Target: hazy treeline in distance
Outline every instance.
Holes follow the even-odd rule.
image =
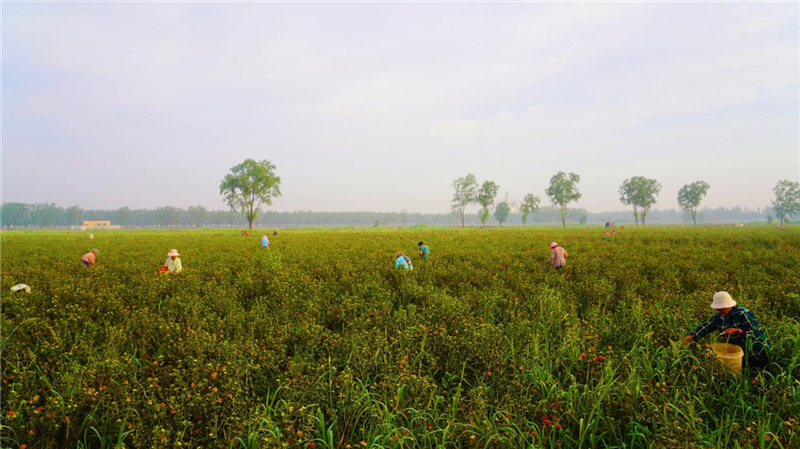
[[[112,224],[128,227],[245,227],[247,222],[241,213],[236,211],[211,211],[202,206],[191,206],[186,209],[168,206],[151,209],[132,209],[125,207],[114,210],[103,210],[83,209],[78,206],[64,208],[51,203],[3,203],[0,213],[0,222],[3,228],[48,227],[66,227],[80,225],[85,220],[110,220]],[[343,226],[366,227],[378,226],[401,227],[418,225],[441,226],[451,226],[460,225],[460,218],[450,213],[431,214],[407,212],[331,212],[301,211],[285,212],[263,211],[254,224],[261,227],[329,227]],[[769,215],[774,215],[770,208],[754,209],[735,207],[730,208],[720,207],[702,209],[698,216],[698,223],[724,223],[766,221]],[[634,224],[634,219],[631,211],[620,211],[596,213],[577,208],[569,209],[567,223],[595,225],[613,221],[618,224]],[[690,213],[675,209],[655,210],[648,212],[648,224],[679,224],[692,222]],[[527,225],[560,225],[559,209],[543,206],[536,214],[529,215]],[[511,213],[505,226],[522,226],[521,214]],[[466,226],[481,226],[478,213],[470,213],[466,217]],[[486,224],[497,227],[497,223],[492,217]]]

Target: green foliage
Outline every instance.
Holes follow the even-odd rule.
[[[697,213],[700,203],[710,187],[710,185],[703,181],[698,181],[685,185],[678,191],[678,203],[681,210],[690,211],[695,226],[697,222]]]
[[[576,186],[580,181],[580,176],[574,173],[567,173],[560,171],[551,177],[549,186],[545,191],[553,206],[558,206],[561,212],[562,226],[566,228],[567,207],[569,203],[577,201],[582,197]]]
[[[114,222],[118,225],[122,226],[126,226],[130,225],[132,220],[133,214],[129,207],[122,207],[117,210],[114,215]]]
[[[65,221],[69,226],[82,224],[83,216],[83,210],[77,205],[69,207],[65,211]]]
[[[800,182],[791,182],[787,180],[780,180],[773,189],[775,196],[772,202],[772,207],[782,226],[786,220],[796,215],[800,214]]]
[[[461,225],[462,229],[464,226],[466,207],[472,204],[475,204],[477,200],[477,193],[478,185],[477,180],[474,174],[470,173],[465,177],[459,178],[454,181],[452,185],[454,189],[454,194],[451,201],[451,207],[453,212],[459,214],[461,218]]]
[[[520,207],[521,216],[522,220],[524,226],[527,222],[528,215],[537,213],[539,210],[540,199],[532,194],[528,194],[524,196],[522,204]]]
[[[495,219],[500,223],[501,227],[503,223],[506,222],[510,213],[510,207],[506,202],[502,202],[497,205],[494,214]]]
[[[3,303],[0,317],[3,351],[0,365],[3,447],[129,447],[133,448],[216,447],[278,448],[337,447],[658,447],[800,447],[800,320],[800,277],[800,229],[763,227],[627,228],[610,239],[598,229],[570,228],[558,238],[569,250],[569,268],[557,273],[546,262],[553,229],[349,231],[286,231],[271,239],[272,249],[261,249],[259,239],[241,237],[238,230],[103,231],[91,245],[82,233],[14,230],[0,233]],[[679,340],[712,314],[708,304],[717,290],[725,290],[756,315],[771,340],[773,362],[764,373],[728,374],[701,346],[685,347]],[[393,270],[393,255],[399,250],[415,255],[420,239],[435,247],[438,256],[408,272]],[[180,276],[159,278],[155,272],[173,246],[181,252],[184,272]],[[78,259],[95,244],[100,250],[97,267],[83,268]],[[9,294],[17,282],[32,286],[32,293]]]
[[[206,220],[208,214],[208,210],[203,206],[200,205],[196,206],[190,206],[187,210],[188,221],[195,227],[202,227]]]
[[[644,226],[647,213],[656,202],[656,197],[659,193],[662,187],[655,179],[651,179],[640,176],[635,176],[624,181],[619,190],[620,200],[624,205],[633,205],[635,221],[638,227],[639,216],[641,216],[643,226]]]
[[[483,209],[480,215],[483,227],[485,223],[489,216],[489,208],[493,205],[499,189],[498,185],[491,181],[485,181],[481,186],[477,193],[477,203],[481,205]]]
[[[224,196],[226,202],[232,210],[241,211],[248,221],[249,227],[251,230],[258,215],[260,205],[272,205],[272,198],[281,196],[280,188],[281,178],[275,175],[275,166],[266,159],[258,162],[252,159],[246,159],[244,162],[231,168],[231,172],[224,177],[220,185],[220,194]]]

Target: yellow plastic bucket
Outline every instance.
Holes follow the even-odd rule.
[[[711,345],[712,350],[718,361],[735,373],[739,373],[741,369],[743,360],[744,352],[742,348],[736,345],[725,343],[716,343]]]

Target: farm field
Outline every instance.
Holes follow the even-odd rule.
[[[800,229],[766,227],[626,228],[612,238],[599,228],[343,230],[281,230],[269,250],[260,248],[260,230],[242,238],[238,230],[101,231],[90,241],[86,232],[2,231],[2,446],[15,448],[92,447],[315,447],[319,448],[398,447],[751,447],[800,448]],[[772,343],[772,363],[765,371],[736,376],[720,367],[702,345],[684,346],[681,338],[711,316],[710,298],[718,290],[728,291],[739,304],[754,311]],[[158,278],[157,270],[171,248],[181,251],[182,275]],[[559,273],[546,264],[553,239],[568,249],[568,267]],[[395,252],[404,250],[415,266],[411,273],[393,270]],[[100,250],[97,267],[82,267],[80,257],[94,247]],[[426,263],[415,254],[420,239],[433,249]],[[10,294],[11,285],[27,283],[33,292]]]

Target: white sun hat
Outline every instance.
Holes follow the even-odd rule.
[[[555,242],[552,242],[550,245],[550,247],[551,249],[558,246],[559,245]]]
[[[177,250],[178,249],[171,249],[168,254],[168,256],[180,256],[180,255]]]
[[[729,293],[722,291],[714,294],[712,303],[710,308],[716,309],[720,309],[732,307],[736,306],[737,303],[733,300]]]

